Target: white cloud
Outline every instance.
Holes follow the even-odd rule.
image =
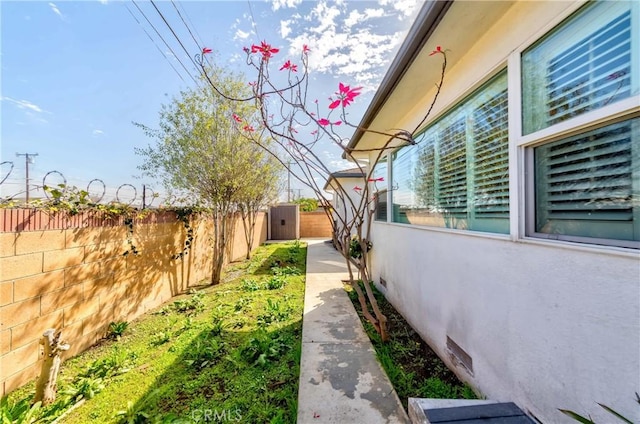
[[[8,97],[5,96],[0,99],[2,100],[10,102],[16,105],[18,108],[23,109],[29,110],[34,112],[43,113],[49,113],[37,105],[26,100],[18,100]]]
[[[57,7],[55,3],[50,2],[48,4],[51,8],[53,12],[61,18],[64,18],[63,14],[61,12],[58,7]]]
[[[406,21],[406,28],[411,24],[405,15],[415,12],[418,0],[382,0],[376,8],[356,2],[346,2],[319,0],[304,17],[288,16],[286,20],[281,20],[281,34],[290,44],[289,55],[297,55],[305,43],[312,49],[309,58],[309,67],[311,72],[329,75],[354,85],[363,86],[363,92],[374,91],[386,68],[406,29],[390,20],[396,18]]]
[[[294,8],[299,5],[303,1],[301,0],[273,0],[272,3],[272,11],[276,11],[281,8]]]
[[[409,17],[417,10],[417,6],[422,2],[415,0],[379,0],[379,4],[382,6],[392,6],[394,10],[399,12],[405,17]]]
[[[100,3],[104,5],[107,5],[108,4],[108,0],[99,0]]]
[[[94,129],[92,133],[95,136],[103,135],[104,133],[105,132],[99,129]]]
[[[293,21],[291,20],[284,20],[280,22],[280,34],[282,38],[287,38],[291,32],[292,30],[290,25],[291,25]]]
[[[347,19],[345,19],[344,23],[346,27],[352,27],[356,25],[367,21],[373,18],[382,18],[385,14],[384,9],[365,9],[363,13],[361,13],[357,10],[352,11]]]
[[[251,33],[250,32],[246,32],[239,29],[238,29],[235,34],[234,36],[234,40],[236,39],[240,39],[244,40],[248,38],[249,37]]]

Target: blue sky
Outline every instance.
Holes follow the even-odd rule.
[[[119,185],[128,183],[140,188],[144,182],[160,192],[160,184],[148,179],[140,179],[137,167],[143,159],[134,154],[134,148],[145,146],[151,141],[132,122],[139,122],[155,128],[160,107],[180,91],[194,85],[189,74],[197,78],[197,71],[150,2],[135,1],[172,49],[173,54],[148,23],[132,1],[1,1],[0,5],[1,27],[1,83],[0,87],[1,141],[1,160],[14,162],[13,172],[0,188],[0,195],[8,196],[24,190],[25,162],[15,153],[39,153],[30,169],[32,185],[39,186],[48,171],[57,170],[65,176],[69,184],[84,188],[94,178],[102,179],[107,187],[106,201],[111,199]],[[216,64],[244,73],[242,48],[264,39],[282,50],[277,60],[298,56],[302,43],[310,46],[311,91],[318,99],[325,99],[337,90],[338,81],[366,87],[350,111],[352,122],[358,122],[420,6],[419,0],[327,1],[274,0],[270,1],[155,1],[158,7],[189,52],[196,54],[199,50],[177,12],[177,7],[198,41],[214,50]],[[338,151],[325,146],[321,153],[335,169],[343,167]],[[57,174],[51,174],[46,181],[51,185],[63,182]],[[3,164],[0,180],[6,175],[10,165]],[[121,192],[123,200],[131,196],[129,187]],[[34,189],[30,195],[37,196],[42,193]],[[177,59],[181,60],[189,72],[184,70]],[[94,183],[92,190],[102,188]]]

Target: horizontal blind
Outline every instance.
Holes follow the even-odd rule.
[[[428,141],[426,145],[420,151],[415,173],[417,177],[415,186],[415,190],[419,207],[426,208],[428,212],[437,212],[439,209],[437,204],[436,195],[435,155],[435,149],[433,141]]]
[[[472,127],[474,148],[474,180],[473,193],[476,218],[509,218],[509,177],[508,120],[508,113],[507,90],[504,89],[484,103],[473,112],[473,123]]]
[[[444,128],[439,134],[440,138],[439,147],[439,162],[438,171],[440,187],[439,186],[438,202],[444,213],[460,218],[466,218],[467,210],[467,176],[466,143],[466,118],[463,116]]]
[[[633,215],[632,121],[626,121],[536,148],[535,152],[538,171],[538,209],[543,220],[537,224],[540,228],[547,220],[619,221],[632,221]]]
[[[550,60],[547,69],[547,124],[551,125],[630,96],[631,92],[631,11],[626,11]]]

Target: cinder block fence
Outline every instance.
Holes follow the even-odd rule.
[[[121,320],[129,321],[211,277],[211,254],[210,239],[214,231],[211,220],[203,218],[193,221],[194,237],[189,253],[181,259],[173,258],[184,249],[186,230],[173,212],[153,213],[135,221],[132,227],[125,225],[123,219],[107,219],[81,214],[68,218],[53,216],[41,211],[8,209],[0,211],[0,390],[3,395],[33,379],[39,372],[41,349],[39,341],[46,328],[62,329],[64,340],[71,342],[71,349],[65,359],[84,350],[103,337],[110,322]],[[235,238],[229,257],[234,260],[247,255],[242,224],[238,219]],[[266,240],[267,228],[266,218],[262,213],[256,225],[255,247]]]
[[[324,237],[331,238],[332,232],[331,222],[325,212],[321,210],[311,212],[300,212],[300,238],[307,238]]]

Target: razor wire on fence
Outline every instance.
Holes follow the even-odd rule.
[[[40,184],[24,181],[20,182],[9,178],[14,170],[14,164],[10,161],[2,161],[0,165],[0,203],[6,204],[13,201],[18,204],[30,203],[29,200],[45,200],[50,201],[69,195],[72,191],[82,193],[91,203],[102,204],[115,203],[144,209],[158,207],[162,202],[167,200],[167,196],[162,196],[146,184],[136,185],[128,183],[124,183],[117,186],[108,186],[101,178],[95,178],[86,183],[76,180],[71,184],[62,172],[55,170],[45,173]]]

